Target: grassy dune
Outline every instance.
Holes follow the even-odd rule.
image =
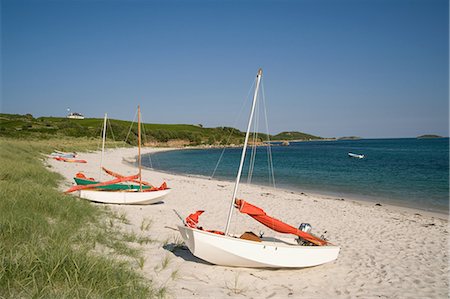
[[[109,209],[92,205],[87,202],[63,194],[56,189],[61,176],[45,169],[40,153],[44,152],[49,153],[54,147],[78,151],[96,147],[97,142],[86,139],[73,139],[37,141],[24,141],[0,138],[0,298],[145,298],[160,297],[164,295],[165,289],[155,289],[150,281],[145,280],[138,270],[137,262],[141,257],[140,251],[129,247],[127,242],[145,243],[152,241],[147,237],[126,234],[120,230],[120,222],[126,221],[123,216],[114,215]]]

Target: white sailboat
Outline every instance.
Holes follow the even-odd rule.
[[[171,189],[157,190],[149,192],[143,192],[138,190],[132,189],[116,191],[106,191],[94,190],[79,190],[78,196],[80,197],[94,202],[108,204],[115,204],[138,205],[144,205],[153,204],[161,201],[161,199],[169,193]]]
[[[74,179],[77,184],[65,192],[67,193],[76,191],[79,197],[98,203],[113,204],[121,204],[136,205],[153,204],[158,202],[171,191],[164,182],[160,187],[155,187],[146,182],[142,181],[141,148],[141,133],[140,108],[138,105],[138,165],[139,171],[137,175],[126,177],[108,170],[102,167],[103,163],[104,149],[106,134],[106,125],[107,115],[105,114],[103,130],[101,163],[100,168],[116,178],[105,182],[101,182],[86,178],[83,174],[78,174]]]
[[[262,210],[243,201],[236,199],[247,147],[250,130],[262,74],[261,68],[257,75],[256,84],[250,116],[235,185],[229,211],[225,232],[209,231],[197,226],[199,215],[204,211],[199,211],[188,216],[184,225],[177,226],[185,243],[193,255],[213,264],[225,266],[259,268],[298,268],[315,266],[335,260],[339,253],[340,248],[310,234],[306,231],[294,228],[276,219],[266,215]],[[260,222],[280,232],[289,232],[303,239],[289,238],[281,238],[259,237],[255,235],[245,239],[229,235],[229,228],[235,204],[242,213],[247,213]],[[302,242],[309,245],[318,245],[316,246],[301,246]]]

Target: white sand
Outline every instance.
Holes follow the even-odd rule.
[[[262,208],[270,215],[296,226],[303,222],[311,223],[314,233],[319,235],[326,231],[327,239],[341,247],[340,255],[335,262],[312,268],[292,270],[275,270],[234,268],[211,265],[196,258],[186,249],[173,249],[181,240],[179,233],[173,229],[181,222],[173,211],[174,208],[184,217],[197,210],[207,210],[200,218],[200,225],[208,229],[224,230],[234,183],[143,170],[143,178],[157,186],[164,181],[173,189],[162,204],[143,206],[130,206],[110,205],[111,209],[126,214],[131,223],[126,229],[142,234],[141,224],[151,218],[152,224],[149,230],[143,232],[157,242],[143,246],[145,255],[144,275],[153,280],[157,287],[166,286],[171,298],[218,298],[231,297],[256,298],[448,298],[449,277],[448,256],[448,223],[446,215],[432,214],[417,210],[395,208],[350,200],[340,200],[334,197],[300,193],[258,186],[242,185],[239,197]],[[72,179],[76,172],[83,171],[87,176],[98,177],[99,173],[100,153],[80,153],[79,158],[88,160],[87,164],[64,163],[53,160],[48,161],[54,170],[62,174],[67,180],[61,188],[66,188],[74,184]],[[136,149],[117,149],[106,153],[104,166],[122,174],[136,174],[136,168],[122,161],[122,157],[134,157]],[[247,216],[235,214],[231,228],[236,234],[251,230],[256,233],[265,232],[266,237],[272,232]],[[145,149],[145,153],[159,149]]]

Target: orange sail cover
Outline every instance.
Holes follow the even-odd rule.
[[[152,186],[153,187],[147,190],[144,190],[144,192],[147,192],[156,191],[169,189],[166,183],[167,182],[163,182],[160,187],[156,187]]]
[[[97,187],[110,185],[122,182],[131,181],[136,179],[140,176],[138,175],[134,175],[126,177],[118,178],[108,181],[95,184],[83,185],[77,185],[73,186],[64,192],[65,193],[69,193],[80,190],[91,189]]]
[[[156,187],[149,183],[149,182],[136,180],[130,180],[135,183],[140,183],[143,185],[149,186],[152,188],[148,189],[142,191],[146,192],[155,191],[164,190],[168,189],[166,182],[163,182],[160,187]],[[125,176],[107,169],[104,167],[101,168],[108,174],[117,178],[124,178]]]
[[[75,159],[71,158],[59,157],[54,157],[55,160],[60,161],[66,162],[81,163],[87,163],[87,161],[85,160]]]
[[[192,228],[197,228],[197,225],[199,221],[199,217],[203,212],[204,214],[204,210],[200,210],[193,213],[191,214],[187,217],[186,217],[185,221],[188,226]]]
[[[75,176],[77,178],[79,178],[89,180],[94,181],[95,179],[91,177],[91,178],[86,177],[82,172],[78,172]]]
[[[104,167],[101,168],[108,174],[117,178],[122,178],[126,176],[120,174],[107,169]],[[146,182],[141,180],[141,184],[144,185],[148,186],[153,187],[150,183]],[[139,183],[139,180],[134,180],[131,182]]]
[[[197,226],[197,225],[199,221],[199,216],[204,212],[203,210],[199,210],[194,213],[190,214],[185,220],[185,224],[189,227],[201,230],[208,232],[215,233],[215,234],[224,235],[224,233],[220,231],[214,230],[205,230],[201,227]]]
[[[326,245],[327,241],[321,239],[300,230],[275,218],[269,216],[260,208],[248,203],[243,200],[236,199],[235,202],[236,206],[241,213],[247,214],[259,222],[273,230],[281,233],[292,234],[300,237],[316,245]]]

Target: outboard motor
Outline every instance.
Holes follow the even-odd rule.
[[[299,230],[304,231],[302,232],[310,233],[312,229],[312,226],[308,223],[301,223],[299,227]],[[299,237],[296,240],[299,245],[308,245],[309,243],[309,242]]]
[[[302,223],[299,227],[300,230],[307,233],[310,233],[312,229],[312,226],[308,223]]]

